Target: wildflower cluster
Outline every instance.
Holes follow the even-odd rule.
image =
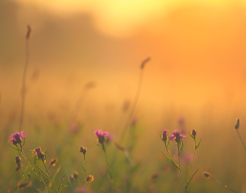
[[[196,173],[198,170],[195,172],[190,177],[190,172],[191,172],[194,160],[196,149],[199,147],[200,143],[196,144],[196,131],[194,130],[192,130],[190,134],[191,136],[194,140],[194,151],[193,158],[191,163],[191,165],[189,161],[189,167],[188,165],[189,170],[188,173],[187,182],[185,182],[182,174],[180,162],[180,157],[183,151],[184,143],[183,141],[186,136],[182,134],[181,133],[181,132],[176,130],[172,132],[172,135],[168,136],[168,130],[164,130],[162,134],[163,135],[160,135],[161,140],[164,142],[166,150],[168,154],[167,156],[164,152],[162,152],[167,159],[179,170],[182,182],[186,193],[188,192],[188,187],[193,177]],[[168,148],[169,147],[169,143],[170,141],[175,142],[177,146],[178,158],[178,163],[175,162]]]

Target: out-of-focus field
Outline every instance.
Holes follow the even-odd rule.
[[[60,192],[71,192],[68,178],[74,171],[78,171],[80,182],[85,178],[81,165],[84,156],[78,151],[80,146],[87,147],[87,174],[93,175],[95,179],[88,187],[95,193],[106,192],[110,186],[105,159],[101,148],[96,145],[97,140],[93,132],[98,129],[115,134],[115,140],[119,141],[132,106],[137,89],[141,62],[150,55],[151,59],[144,69],[142,88],[132,119],[137,120],[135,125],[128,128],[125,140],[121,145],[129,150],[134,165],[139,164],[139,168],[130,176],[131,167],[125,157],[124,153],[116,148],[113,143],[107,145],[107,154],[111,163],[116,150],[117,158],[112,168],[118,192],[157,192],[174,193],[183,191],[182,183],[178,172],[168,161],[159,150],[165,151],[165,147],[159,136],[165,128],[171,133],[175,129],[182,130],[187,136],[184,140],[184,155],[180,165],[185,175],[187,171],[187,159],[193,152],[193,141],[188,133],[193,129],[197,130],[197,138],[203,138],[196,155],[193,170],[199,169],[189,188],[190,193],[214,193],[227,191],[213,181],[203,177],[203,171],[209,171],[213,177],[238,192],[246,193],[246,170],[245,165],[246,153],[234,128],[236,118],[241,118],[240,134],[246,143],[246,115],[245,111],[246,61],[245,53],[246,47],[246,7],[244,1],[223,2],[217,1],[185,2],[177,1],[159,5],[157,1],[143,3],[114,4],[110,1],[79,4],[69,7],[66,0],[55,9],[55,4],[26,1],[13,1],[1,0],[0,5],[0,192],[15,192],[22,175],[16,171],[15,157],[18,153],[9,146],[9,136],[18,130],[20,116],[22,75],[25,62],[25,36],[27,23],[33,25],[33,33],[29,43],[29,61],[26,80],[27,86],[24,115],[23,130],[27,132],[24,149],[29,158],[32,154],[31,150],[39,146],[47,150],[47,160],[58,158],[58,164],[49,170],[53,176],[58,166],[62,166],[55,181],[57,187],[63,175],[67,173]],[[80,125],[75,133],[68,126],[75,120]],[[89,82],[93,82],[95,86],[85,91],[84,86]],[[181,129],[178,123],[179,119],[184,119],[186,127]],[[74,114],[77,103],[82,102],[75,119]],[[170,144],[171,153],[175,154],[175,144]],[[32,186],[19,192],[33,192]],[[126,110],[122,109],[126,101],[131,106]],[[40,185],[37,178],[34,183]]]

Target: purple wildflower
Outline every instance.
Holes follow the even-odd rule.
[[[185,135],[179,133],[181,132],[176,130],[175,131],[174,130],[172,134],[174,135],[169,136],[169,139],[173,141],[175,140],[178,144],[180,141],[180,139],[182,139],[186,137]]]
[[[108,136],[108,132],[104,132],[100,130],[96,130],[95,132],[94,130],[94,134],[98,137],[98,142],[102,144],[103,144],[105,140],[105,136],[106,138]]]
[[[172,136],[169,136],[169,140],[174,140],[175,136],[174,135],[170,135]]]
[[[23,138],[24,140],[26,133],[23,132],[25,131],[20,131],[22,132],[17,132],[11,135],[10,138],[9,142],[13,142],[14,145],[17,145],[18,142],[20,145]]]

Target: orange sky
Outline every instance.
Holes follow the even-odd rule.
[[[178,109],[187,108],[202,108],[209,103],[215,104],[223,110],[229,108],[243,108],[246,104],[244,100],[246,94],[244,90],[246,81],[245,55],[246,45],[246,9],[244,1],[194,1],[161,1],[155,0],[123,1],[102,1],[98,0],[82,1],[53,1],[43,1],[19,0],[12,4],[7,1],[2,1],[0,8],[0,21],[4,34],[0,38],[3,43],[0,47],[0,91],[1,95],[0,108],[0,114],[8,114],[14,108],[18,108],[20,100],[20,83],[25,57],[24,49],[26,28],[27,24],[33,24],[33,35],[30,41],[30,64],[28,70],[29,102],[29,112],[39,109],[45,114],[50,110],[58,108],[60,104],[73,105],[78,97],[81,89],[86,82],[92,80],[97,82],[98,86],[93,92],[90,100],[92,105],[96,100],[102,107],[109,103],[119,107],[122,101],[134,98],[139,74],[139,66],[142,60],[149,56],[153,59],[147,66],[144,73],[144,84],[139,103],[142,108],[146,106],[160,112],[165,105],[174,106]],[[35,82],[31,78],[35,71],[39,72],[39,78]],[[40,97],[44,100],[40,103]]]

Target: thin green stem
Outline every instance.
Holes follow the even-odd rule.
[[[22,96],[21,107],[21,111],[19,125],[19,131],[21,131],[22,126],[23,122],[24,112],[25,103],[26,87],[26,75],[29,59],[29,54],[28,39],[26,41],[26,60],[23,72],[22,87]]]
[[[125,126],[123,129],[123,130],[120,140],[119,139],[120,144],[123,142],[126,132],[128,128],[133,114],[138,100],[140,93],[142,85],[143,74],[144,70],[142,69],[141,68],[139,79],[137,90],[135,98],[133,104],[132,108],[126,121]]]
[[[193,166],[195,154],[196,152],[196,140],[194,139],[195,144],[194,145],[194,152],[191,165],[190,165],[188,173],[187,183],[188,183],[191,171]]]
[[[30,180],[33,188],[34,188],[37,193],[38,191],[31,180]],[[29,179],[28,178],[23,171],[21,167],[20,168],[20,169],[25,177],[25,178]]]
[[[106,154],[106,150],[104,144],[102,144],[102,148],[104,153],[108,168],[108,170],[111,181],[113,188],[113,192],[115,192],[115,184],[111,170],[111,168]]]
[[[49,176],[51,181],[56,193],[57,193],[57,191],[53,181],[53,179],[52,179],[46,164],[45,164],[43,160],[42,161],[43,163]]]
[[[166,143],[165,142],[165,146],[169,156],[171,159],[172,161],[173,159],[167,147]]]
[[[185,184],[183,178],[180,166],[180,156],[178,154],[179,165],[179,169],[182,182],[183,185],[185,189],[185,192],[187,192]]]
[[[27,158],[23,150],[22,149],[22,145],[21,147],[21,153],[23,156],[28,165],[30,165],[30,167],[32,170],[32,172],[33,170],[35,174],[36,174],[40,181],[42,181],[42,182],[46,189],[47,188],[49,191],[49,188],[40,177],[36,171],[32,166],[28,159]]]
[[[245,151],[246,149],[246,147],[244,143],[238,130],[239,129],[236,129],[239,137],[241,141],[241,143],[243,144]]]
[[[232,192],[237,193],[237,192],[229,188],[225,185],[218,181],[212,177],[210,175],[210,179],[211,179],[221,186],[231,191]]]
[[[88,185],[87,180],[87,175],[86,162],[85,153],[84,156],[84,165],[85,177],[86,189]]]

